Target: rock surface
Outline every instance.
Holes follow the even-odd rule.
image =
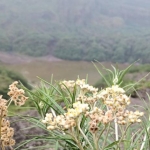
[[[12,117],[9,119],[11,123],[11,127],[13,127],[15,131],[14,134],[14,138],[16,141],[16,143],[15,148],[21,144],[19,143],[25,142],[25,141],[35,137],[36,135],[38,136],[43,135],[48,133],[43,129],[40,128],[26,120],[23,119],[19,117]],[[36,141],[32,140],[34,141],[30,142],[19,148],[17,149],[20,150],[27,149],[27,148],[31,150],[36,148],[33,147],[42,146],[44,145],[45,147],[46,142],[42,141]],[[29,111],[31,112],[28,112],[21,115],[27,116],[31,116],[35,117],[37,116],[37,112],[33,111]],[[42,150],[51,150],[49,149],[45,149],[45,148]]]

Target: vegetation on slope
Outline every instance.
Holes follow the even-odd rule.
[[[16,0],[0,0],[0,51],[15,52],[23,53],[28,55],[37,56],[41,56],[51,54],[63,59],[76,60],[91,60],[96,59],[100,61],[131,62],[140,58],[142,63],[150,63],[150,46],[149,42],[150,38],[150,31],[149,27],[150,23],[149,16],[150,18],[150,0],[144,0],[142,1],[138,0],[129,1],[131,0],[114,1],[92,0],[94,1],[80,0],[71,1],[67,0],[46,0],[42,1],[38,0],[28,0],[24,1]]]
[[[7,99],[8,98],[7,91],[8,93],[8,88],[11,83],[15,81],[19,81],[26,87],[30,89],[31,89],[31,87],[28,83],[26,79],[21,75],[13,71],[6,69],[4,69],[1,65],[0,70],[0,84],[1,82],[0,87],[0,95],[4,95],[2,96]]]

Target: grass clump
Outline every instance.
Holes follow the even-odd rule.
[[[131,73],[135,73],[146,72],[150,72],[150,65],[148,64],[141,64],[143,65],[139,64],[137,65],[133,66],[135,67],[130,68],[128,72]]]
[[[0,69],[0,84],[1,82],[0,87],[0,94],[3,95],[4,98],[7,99],[9,98],[7,94],[8,90],[8,86],[14,81],[16,81],[16,80],[21,82],[24,86],[30,89],[31,89],[31,87],[28,83],[26,79],[21,75],[20,74],[13,71],[5,68],[1,66]]]

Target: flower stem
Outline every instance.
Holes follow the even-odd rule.
[[[118,137],[118,127],[117,120],[116,116],[114,120],[115,126],[115,134],[116,140],[117,142],[119,138]]]
[[[79,142],[75,136],[74,139],[76,142],[80,150],[84,150],[80,142],[80,140]]]
[[[12,101],[12,99],[10,99],[8,104],[7,107],[7,109],[10,105]]]
[[[93,139],[95,147],[95,150],[99,150],[98,139],[96,136],[96,132],[94,135],[93,133]]]
[[[146,140],[147,134],[145,134],[142,144],[140,150],[143,150]],[[149,131],[150,127],[148,127],[147,130],[148,133]]]
[[[67,132],[67,134],[69,134],[73,139],[76,143],[78,147],[80,150],[84,150],[80,142],[77,138],[76,134],[75,133],[71,131],[72,132]]]
[[[91,148],[93,150],[93,147],[86,136],[83,132],[81,128],[80,127],[80,121],[78,124],[78,128],[80,132],[87,142]]]
[[[117,148],[116,150],[119,150],[119,146],[126,133],[128,129],[131,124],[129,124],[126,128],[120,140],[118,141]]]
[[[108,125],[106,125],[101,132],[98,137],[98,141],[105,130],[107,126]]]
[[[106,147],[105,146],[107,139],[110,127],[110,122],[107,130],[106,135],[102,148],[102,150]]]

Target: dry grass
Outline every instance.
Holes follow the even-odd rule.
[[[26,63],[12,64],[14,65],[8,64],[6,66],[15,71],[19,71],[21,73],[31,81],[33,82],[37,82],[39,80],[35,77],[38,76],[48,81],[50,81],[50,78],[52,74],[54,75],[54,79],[56,80],[60,80],[64,79],[68,80],[69,79],[76,79],[78,75],[81,78],[85,78],[88,73],[88,81],[90,84],[94,84],[98,81],[100,77],[98,73],[91,62],[78,61],[55,61],[53,62],[41,60],[34,60],[34,61]],[[107,68],[110,67],[110,63],[103,63]],[[121,68],[127,66],[125,65],[119,65]]]
[[[22,64],[9,65],[9,68],[13,69],[13,70],[21,72],[22,74],[30,80],[35,82],[39,80],[35,77],[38,76],[48,81],[50,81],[50,78],[53,73],[55,79],[57,80],[64,79],[75,79],[78,75],[82,78],[86,78],[85,77],[88,73],[89,77],[89,82],[94,83],[96,82],[99,77],[98,73],[97,72],[93,66],[92,63],[86,62],[72,62],[68,61],[54,62],[38,61],[34,61],[34,62]]]

